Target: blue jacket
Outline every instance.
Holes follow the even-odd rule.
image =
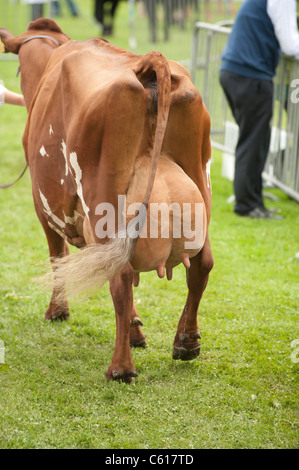
[[[267,0],[246,0],[238,11],[232,31],[228,39],[227,44],[222,56],[221,70],[227,70],[246,77],[271,80],[275,74],[275,72],[280,56],[280,49],[271,20],[267,13]]]

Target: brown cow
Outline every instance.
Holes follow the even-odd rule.
[[[0,36],[7,52],[18,54],[21,68],[21,86],[28,111],[28,118],[23,138],[25,153],[30,170],[35,208],[47,237],[54,275],[54,288],[50,304],[45,315],[46,320],[66,319],[70,316],[65,292],[73,285],[75,291],[84,290],[95,284],[100,286],[108,279],[116,315],[116,341],[114,354],[105,378],[129,382],[137,375],[131,358],[130,345],[145,345],[145,338],[140,328],[142,324],[133,301],[132,284],[138,285],[140,272],[157,270],[159,276],[171,279],[173,267],[183,262],[187,270],[188,295],[174,341],[173,359],[190,360],[199,354],[197,311],[213,262],[207,230],[210,218],[211,194],[209,167],[211,157],[210,138],[210,118],[199,93],[191,83],[188,71],[176,62],[166,60],[162,54],[154,52],[139,56],[114,46],[102,39],[92,38],[84,42],[70,41],[55,22],[49,19],[40,19],[31,23],[25,33],[15,38],[7,29],[0,29]],[[169,211],[166,218],[154,210],[166,206]],[[69,256],[68,243],[81,249]],[[186,221],[189,215],[189,230],[177,231]],[[155,222],[158,232],[153,235],[151,231]],[[200,226],[196,223],[201,212]]]

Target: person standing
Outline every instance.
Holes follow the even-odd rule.
[[[113,25],[115,14],[118,4],[119,0],[95,0],[95,10],[94,14],[96,19],[102,26],[102,34],[105,36],[109,36],[113,34]]]
[[[234,184],[235,200],[234,210],[236,214],[256,218],[282,218],[266,208],[263,201],[262,192],[262,174],[269,149],[271,134],[270,122],[272,117],[273,103],[273,80],[281,53],[299,58],[299,35],[296,18],[297,7],[296,0],[246,0],[239,10],[222,56],[222,61],[220,69],[220,82],[239,128],[239,137],[236,149]]]

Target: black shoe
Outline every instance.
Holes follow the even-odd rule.
[[[113,34],[113,30],[112,25],[103,25],[103,35],[106,36],[111,36]]]
[[[262,206],[261,207],[257,207],[252,210],[246,214],[243,214],[246,216],[257,219],[268,219],[283,220],[284,218],[283,216],[277,215],[276,215],[271,211]]]

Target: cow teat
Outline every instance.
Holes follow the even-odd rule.
[[[134,287],[138,287],[140,279],[139,274],[138,272],[134,272],[133,279],[133,283]]]
[[[184,265],[187,269],[189,269],[191,264],[190,263],[189,255],[186,253],[185,252],[182,256],[182,261]]]
[[[166,272],[167,280],[169,280],[169,282],[172,278],[173,273],[172,270],[173,268],[172,267],[168,267],[166,268]]]
[[[164,263],[162,264],[157,268],[157,272],[159,277],[162,278],[165,276],[165,265]]]

